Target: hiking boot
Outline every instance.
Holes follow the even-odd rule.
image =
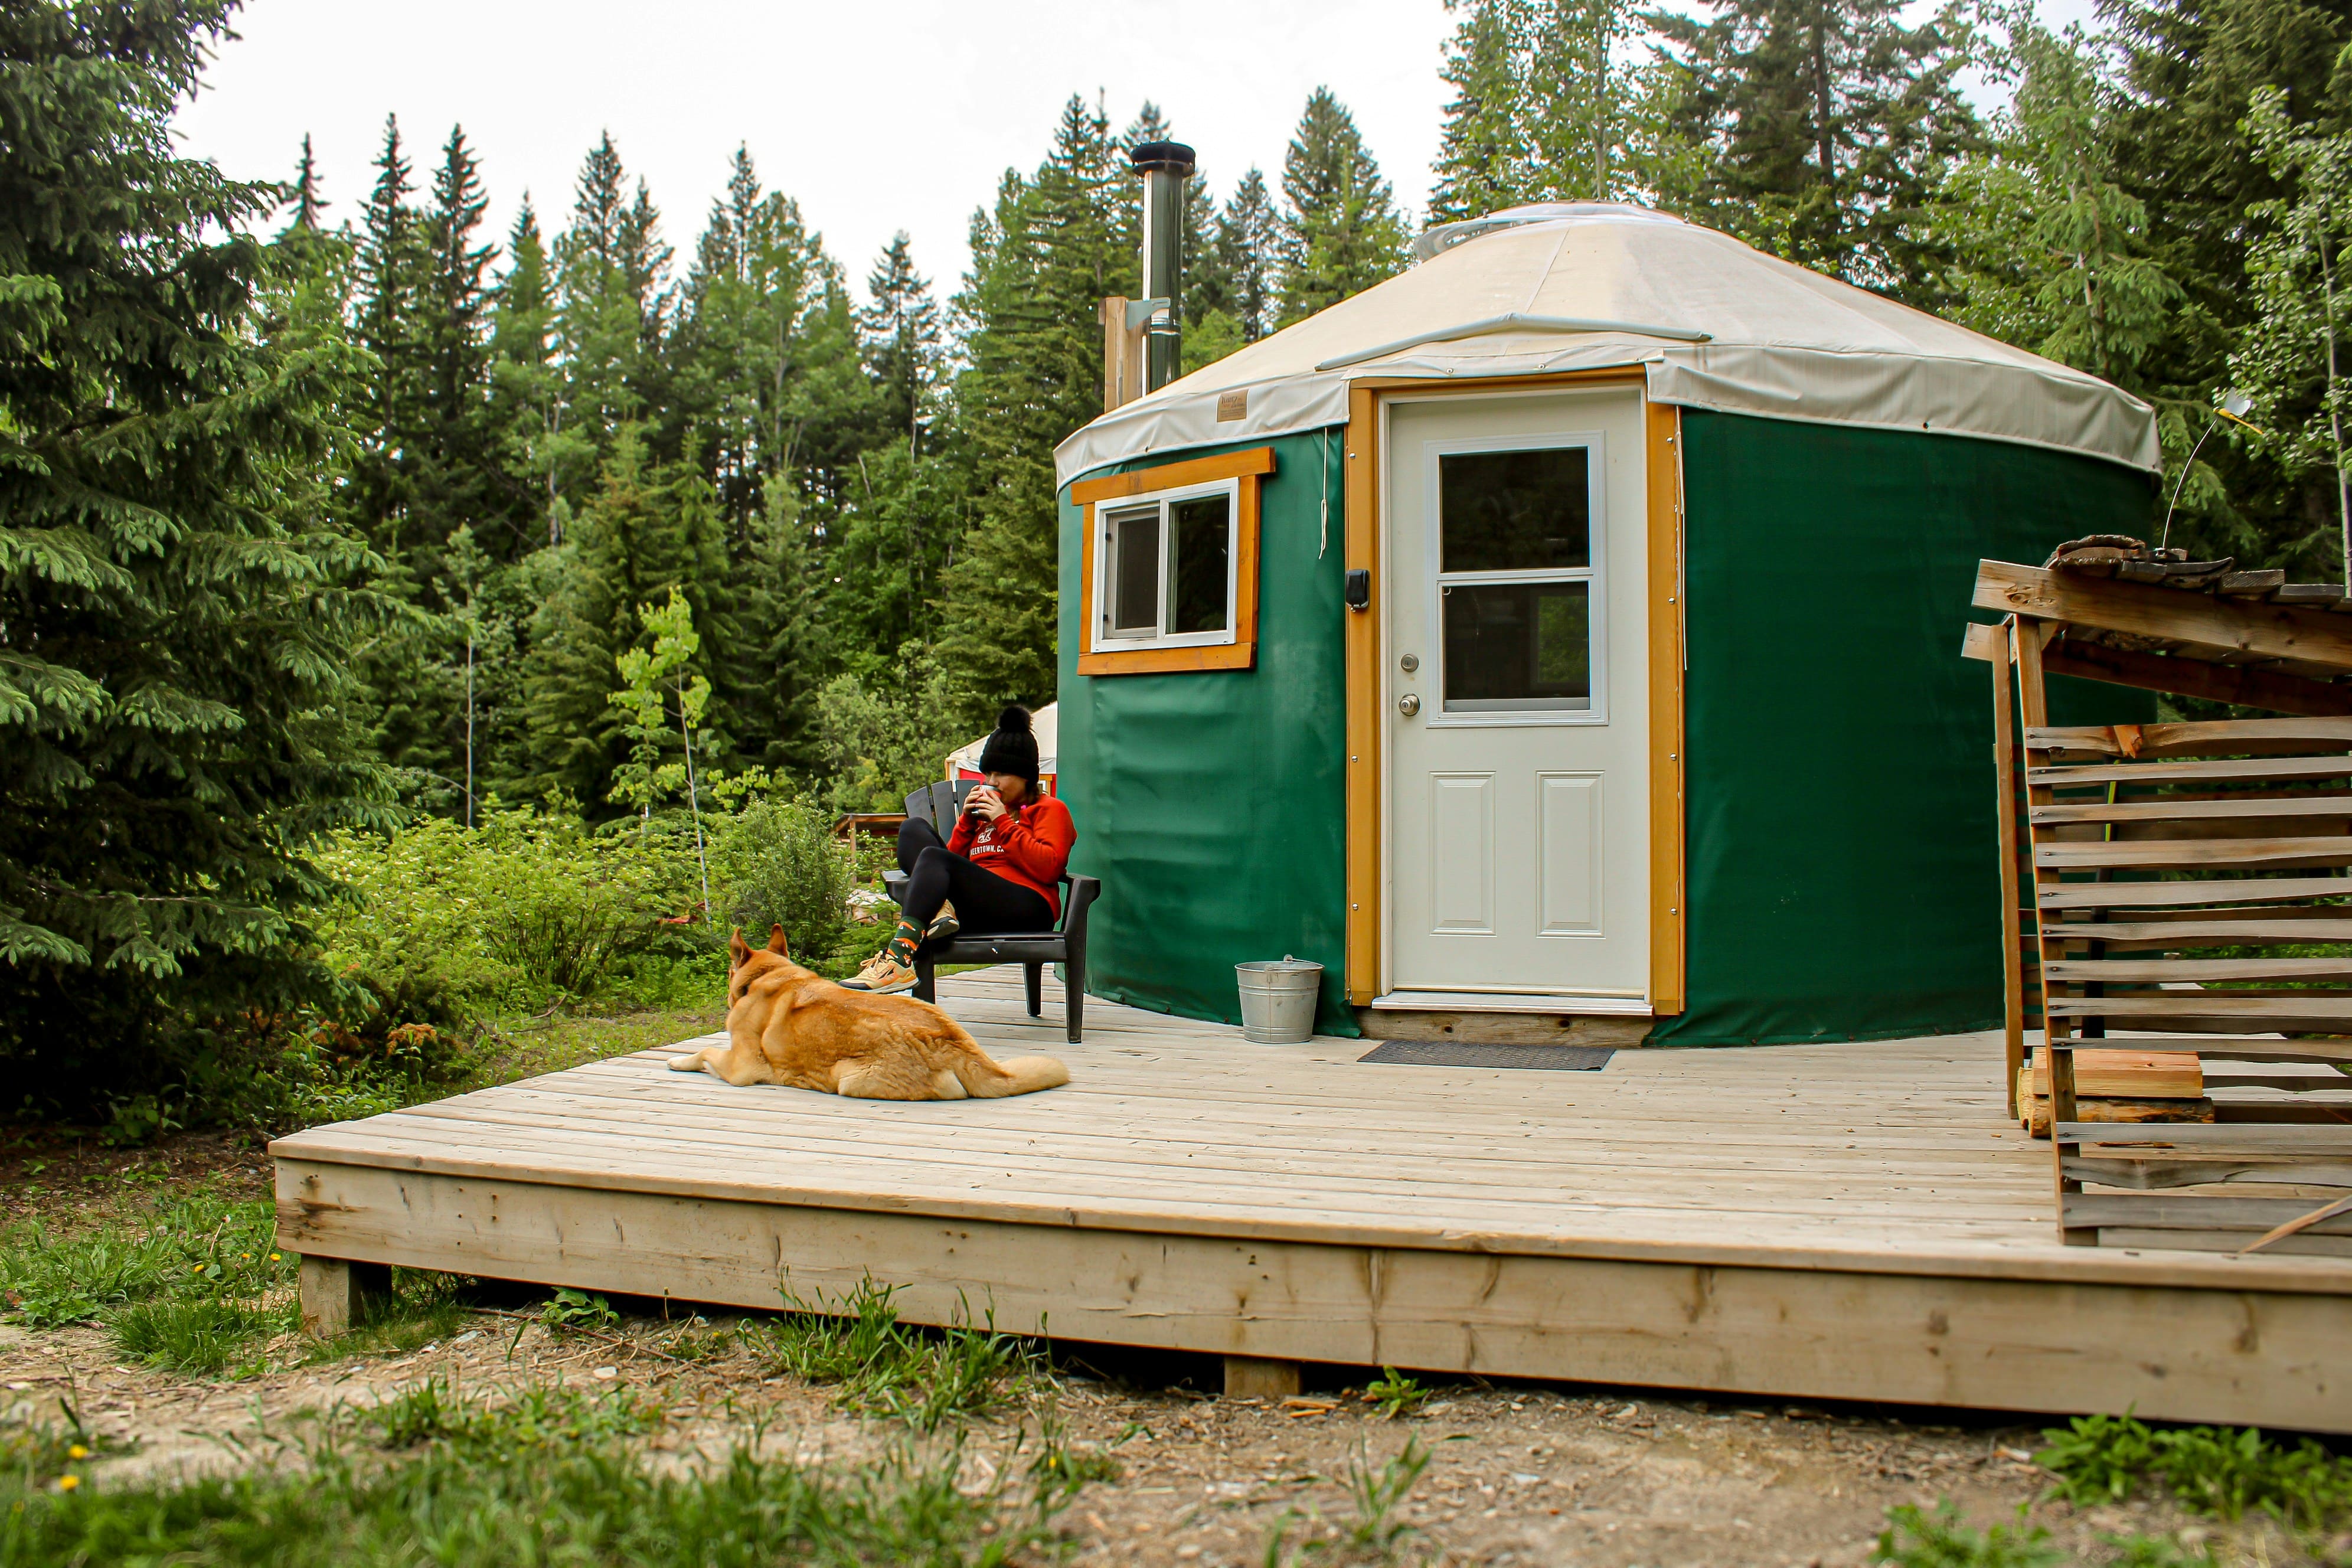
[[[942,942],[952,939],[961,929],[951,902],[943,902],[939,911],[923,931],[924,942]]]
[[[845,988],[879,994],[892,994],[911,991],[919,982],[914,968],[898,962],[887,949],[873,956],[856,977],[842,983]]]

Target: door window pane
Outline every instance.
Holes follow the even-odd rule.
[[[1115,635],[1155,636],[1159,631],[1160,516],[1158,507],[1110,516],[1108,527],[1110,549],[1108,630]]]
[[[1515,451],[1447,453],[1439,456],[1442,567],[1444,573],[1580,568],[1591,566],[1590,449],[1581,446]]]
[[[1441,589],[1444,656],[1444,706],[1447,711],[1587,710],[1591,708],[1591,583],[1448,584]]]
[[[1231,528],[1230,497],[1215,495],[1174,502],[1171,507],[1173,550],[1171,553],[1169,635],[1223,632],[1229,626],[1227,595]]]

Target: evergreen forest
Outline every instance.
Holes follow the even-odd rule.
[[[367,189],[325,189],[305,140],[279,170],[223,170],[176,153],[170,123],[233,35],[235,0],[20,0],[0,13],[0,1114],[86,1119],[130,1140],[175,1125],[363,1109],[384,1076],[451,1082],[499,1017],[711,982],[727,922],[790,924],[800,951],[849,951],[825,827],[838,812],[890,808],[1006,702],[1055,699],[1055,444],[1101,412],[1101,298],[1139,292],[1134,144],[1172,136],[1201,149],[1184,214],[1185,366],[1197,368],[1402,270],[1418,229],[1530,201],[1603,199],[1646,204],[2116,382],[2158,407],[2168,467],[2147,521],[2177,544],[2313,579],[2340,576],[2347,510],[2335,278],[2352,224],[2352,0],[2101,0],[2095,26],[2052,28],[2026,3],[1721,0],[1651,12],[1622,0],[1450,0],[1443,135],[1427,211],[1409,214],[1342,100],[1314,91],[1277,169],[1225,167],[1218,128],[1111,109],[1082,85],[1036,136],[1037,160],[974,195],[967,271],[925,278],[903,234],[876,257],[844,257],[740,147],[709,212],[667,212],[609,134],[584,150],[569,196],[490,229],[495,154],[453,127],[387,121]]]

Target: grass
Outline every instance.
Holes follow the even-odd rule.
[[[231,1202],[198,1194],[164,1203],[141,1217],[111,1220],[64,1236],[31,1222],[0,1232],[0,1316],[37,1330],[96,1323],[124,1356],[189,1375],[247,1374],[260,1371],[263,1342],[297,1326],[293,1293],[299,1257],[276,1247],[274,1207],[267,1202]],[[359,1352],[407,1350],[448,1334],[464,1313],[460,1279],[395,1269],[393,1294],[353,1337],[310,1352],[315,1360]]]
[[[656,1466],[630,1442],[659,1422],[658,1413],[619,1393],[599,1398],[546,1390],[502,1406],[461,1399],[445,1386],[426,1385],[365,1415],[344,1415],[310,1444],[299,1470],[259,1470],[236,1479],[62,1487],[62,1475],[0,1472],[0,1568],[69,1563],[105,1568],[181,1561],[226,1568],[389,1568],[427,1561],[449,1568],[502,1568],[517,1563],[589,1563],[618,1568],[764,1563],[991,1565],[1052,1553],[1051,1502],[959,1489],[960,1444],[926,1456],[903,1448],[875,1463],[832,1474],[761,1456],[754,1439],[696,1471]]]
[[[122,1354],[198,1376],[228,1369],[260,1340],[294,1326],[289,1288],[299,1260],[276,1249],[272,1205],[191,1195],[163,1205],[140,1221],[110,1221],[75,1235],[56,1237],[36,1222],[0,1233],[0,1307],[12,1321],[41,1329],[95,1321],[106,1329]]]
[[[2124,1500],[2149,1483],[2158,1483],[2186,1508],[2232,1522],[2255,1510],[2272,1515],[2290,1528],[2315,1531],[2352,1513],[2352,1464],[2307,1438],[2290,1447],[2267,1438],[2257,1429],[2203,1426],[2154,1429],[2128,1415],[2084,1417],[2044,1434],[2049,1445],[2035,1458],[2055,1477],[2054,1492],[2079,1505]]]
[[[793,1310],[747,1331],[772,1368],[813,1384],[836,1386],[836,1401],[853,1411],[898,1418],[923,1432],[936,1431],[944,1421],[984,1415],[1010,1402],[1017,1387],[1038,1375],[1039,1356],[1024,1340],[986,1328],[926,1330],[898,1323],[894,1299],[898,1288],[877,1285],[869,1277],[839,1302],[808,1304],[786,1291]]]

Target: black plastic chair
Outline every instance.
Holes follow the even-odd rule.
[[[944,943],[927,942],[916,952],[917,984],[913,994],[923,1001],[936,1001],[935,971],[939,963],[1020,963],[1024,966],[1028,1016],[1042,1018],[1044,965],[1055,963],[1064,966],[1066,1037],[1072,1044],[1082,1042],[1087,910],[1101,890],[1098,879],[1066,875],[1060,880],[1063,889],[1061,920],[1055,930],[1041,932],[960,934]],[[930,822],[947,838],[966,797],[978,780],[941,781],[906,797],[907,816]],[[885,889],[894,900],[903,905],[908,877],[895,869],[885,874]]]

